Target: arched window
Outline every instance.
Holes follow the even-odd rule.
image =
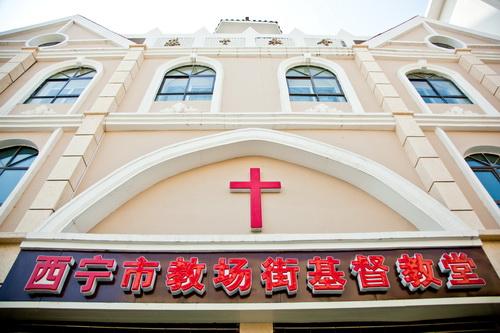
[[[346,98],[337,78],[333,73],[323,68],[312,66],[298,66],[287,71],[286,76],[288,87],[289,96],[291,101],[312,101],[335,102],[347,102]]]
[[[457,104],[473,104],[456,85],[451,81],[443,77],[430,73],[418,72],[409,74],[407,76],[410,81],[425,102],[430,104],[434,103]]]
[[[30,166],[35,158],[38,154],[37,150],[33,148],[25,146],[16,146],[0,149],[0,205],[3,204],[8,196],[23,176]]]
[[[500,156],[495,154],[487,153],[477,153],[467,156],[465,159],[468,164],[471,168],[484,187],[495,201],[500,208]]]
[[[66,70],[53,75],[44,81],[31,95],[25,102],[25,104],[70,104],[75,102],[97,72],[94,69],[85,67],[79,67]]]
[[[210,68],[193,64],[191,65],[177,68],[166,73],[159,90],[154,101],[198,100],[211,100],[213,92],[216,73]]]

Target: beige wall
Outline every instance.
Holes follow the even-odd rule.
[[[476,194],[471,186],[450,155],[448,151],[442,144],[434,132],[429,131],[425,133],[431,143],[443,161],[460,188],[484,225],[488,229],[499,229],[498,225],[489,213],[482,202]],[[447,132],[447,134],[464,158],[467,150],[473,147],[486,145],[493,146],[499,146],[500,142],[500,134],[492,132]]]
[[[273,159],[258,157],[244,157],[230,160],[198,168],[159,182],[126,203],[92,229],[92,233],[180,234],[229,234],[250,233],[250,213],[249,206],[250,198],[248,193],[230,193],[229,188],[229,180],[249,180],[249,167],[260,167],[262,180],[278,180],[282,182],[282,193],[266,193],[262,195],[263,217],[263,233],[319,233],[405,231],[416,230],[414,226],[389,208],[360,189],[342,181],[303,167]]]
[[[105,134],[94,160],[87,170],[85,175],[77,190],[80,193],[105,176],[134,159],[156,150],[178,142],[217,133],[217,131],[136,131],[132,132],[110,132]],[[405,153],[394,132],[390,131],[363,131],[361,136],[359,131],[341,130],[337,131],[317,130],[295,130],[287,132],[321,141],[353,152],[362,155],[379,163],[397,173],[418,186],[422,186],[417,174],[407,158]],[[373,142],[368,147],[365,142]]]
[[[168,131],[163,132],[157,131],[133,131],[131,132],[112,132],[106,133],[101,142],[98,150],[92,163],[86,172],[76,192],[78,194],[105,176],[134,159],[158,149],[179,142],[198,137],[216,133],[216,131]]]

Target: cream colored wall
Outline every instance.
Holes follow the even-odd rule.
[[[27,40],[33,37],[44,34],[53,33],[54,33],[61,28],[67,23],[65,22],[57,24],[47,27],[43,28],[39,28],[28,31],[11,34],[12,35],[3,36],[2,39],[9,40]]]
[[[396,37],[395,40],[402,41],[423,41],[430,33],[421,25],[418,26]]]
[[[116,112],[136,113],[144,95],[157,69],[163,64],[174,59],[175,58],[163,58],[161,59],[144,59],[140,69],[130,85],[125,95]],[[156,87],[156,91],[160,88]],[[162,109],[161,105],[158,109]],[[162,102],[157,104],[163,104]],[[152,108],[155,108],[155,104]]]
[[[8,216],[0,227],[0,232],[13,232],[23,216],[25,212],[29,209],[30,205],[36,196],[62,153],[73,136],[73,133],[65,133],[61,138],[52,151],[43,165],[34,177],[25,191],[17,202],[16,206]],[[39,132],[37,133],[28,132],[24,133],[0,133],[0,141],[3,140],[13,138],[20,138],[29,140],[36,144],[39,150],[43,149],[50,135],[50,132]]]
[[[416,230],[414,226],[382,203],[360,190],[347,183],[312,170],[292,164],[272,159],[259,157],[244,157],[230,160],[198,168],[159,182],[126,203],[92,229],[90,233],[174,234],[250,234],[250,198],[248,193],[230,193],[229,182],[233,180],[249,180],[249,167],[261,167],[261,180],[268,181],[277,180],[282,182],[282,193],[266,193],[262,195],[263,219],[263,233],[331,233],[354,232],[405,231]]]
[[[179,142],[216,133],[217,131],[135,131],[131,132],[107,132],[103,138],[93,161],[87,170],[76,192],[80,193],[96,182],[123,165],[137,158],[160,148]],[[341,130],[336,131],[318,130],[291,130],[287,132],[310,138],[343,148],[371,159],[387,167],[418,186],[422,186],[421,181],[407,158],[405,153],[394,132],[390,131],[363,131],[361,136],[359,131]],[[367,146],[366,142],[372,142],[372,145]]]
[[[464,194],[483,224],[488,229],[499,229],[498,225],[489,213],[482,202],[475,193],[471,186],[453,160],[448,151],[441,143],[434,132],[428,131],[425,134],[441,158],[447,168]],[[499,146],[500,142],[500,133],[490,132],[447,132],[448,136],[460,152],[464,157],[467,150],[473,147],[486,145],[493,146]]]
[[[445,29],[441,27],[432,24],[428,24],[439,34],[440,34],[458,39],[467,44],[469,43],[474,44],[487,44],[491,43],[498,44],[498,41],[492,40],[493,39],[483,38],[478,36],[474,36],[463,33],[458,32],[453,30]]]
[[[0,283],[3,283],[10,269],[15,261],[20,250],[19,244],[15,243],[0,243]]]
[[[336,63],[342,67],[346,73],[366,113],[367,112],[384,112],[383,110],[377,101],[374,94],[370,89],[370,88],[363,77],[361,71],[356,63],[353,59],[340,59],[337,57],[325,57],[328,59]]]
[[[73,23],[69,28],[65,29],[64,33],[68,36],[70,40],[73,39],[103,39],[104,37],[97,34],[83,27],[76,23]]]
[[[158,149],[175,143],[202,136],[217,133],[217,131],[166,131],[162,132],[158,131],[133,131],[129,132],[107,132],[101,140],[98,150],[92,163],[87,170],[75,194],[80,193],[105,176],[134,159]]]
[[[281,112],[278,77],[277,76],[279,64],[288,58],[259,56],[261,57],[248,56],[239,58],[225,57],[212,57],[222,64],[224,71],[222,106],[221,111],[233,113],[272,113]],[[166,62],[173,58],[164,59],[146,59],[143,63],[139,72],[119,107],[117,112],[136,112],[157,69]],[[359,99],[367,112],[383,112],[362,76],[360,71],[353,59],[341,59],[333,57],[326,57],[327,59],[340,65],[347,74],[351,83],[355,88]],[[193,101],[184,101],[183,103],[199,112],[209,112],[209,103]],[[318,104],[314,103],[291,102],[292,110],[296,112],[303,112]],[[176,102],[154,102],[149,112],[159,112],[171,107]],[[352,109],[349,103],[323,103],[337,110],[350,112]],[[156,92],[160,87],[155,87]]]
[[[422,187],[422,184],[415,170],[411,165],[394,131],[366,131],[344,130],[331,131],[323,130],[290,130],[286,132],[314,139],[356,153],[373,160],[381,164],[405,178],[417,186]]]
[[[279,63],[286,58],[273,58],[272,57],[258,57],[224,58],[219,58],[224,68],[223,96],[222,101],[222,111],[227,112],[238,113],[242,112],[246,113],[265,112],[280,112],[281,110],[279,99],[279,88],[277,74]]]

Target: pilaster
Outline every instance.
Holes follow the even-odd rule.
[[[0,94],[5,90],[26,71],[36,62],[36,55],[38,48],[22,48],[21,52],[0,67]]]
[[[457,49],[455,53],[459,56],[459,64],[474,78],[493,95],[499,99],[500,99],[500,75],[476,56],[472,54],[470,49]]]

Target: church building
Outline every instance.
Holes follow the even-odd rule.
[[[500,37],[417,16],[373,37],[356,36],[342,30],[335,35],[311,35],[296,29],[286,35],[275,21],[223,18],[212,33],[203,28],[193,33],[173,34],[156,29],[145,34],[121,35],[79,15],[0,33],[0,318],[7,332],[32,332],[43,329],[84,331],[159,330],[166,332],[210,332],[216,330],[247,333],[296,332],[397,332],[446,331],[493,332],[500,329]]]

